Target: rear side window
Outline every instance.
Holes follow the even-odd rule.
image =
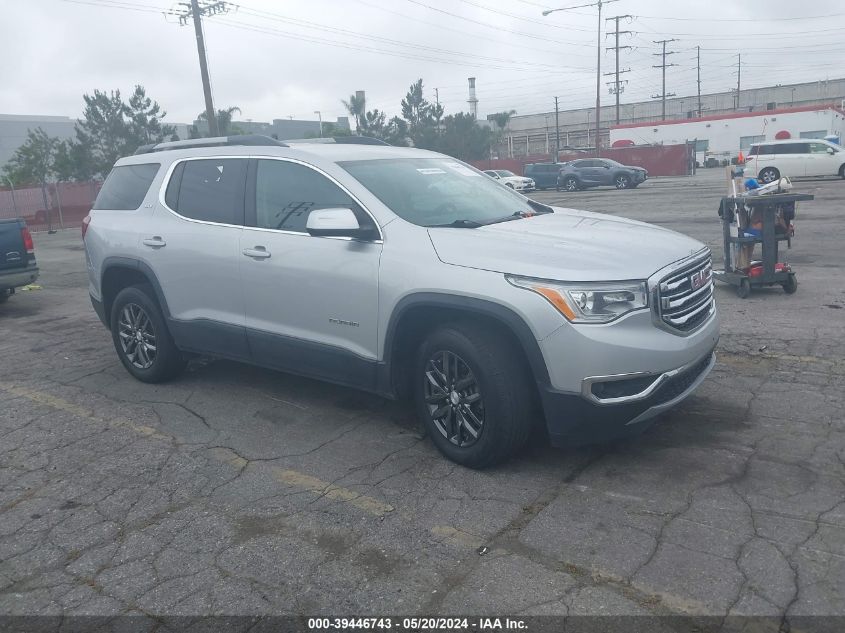
[[[314,209],[341,207],[354,209],[360,221],[364,220],[354,200],[326,177],[312,169],[296,163],[273,160],[258,160],[256,177],[255,225],[260,228],[265,228],[299,232],[306,232],[307,215]]]
[[[804,154],[809,153],[809,143],[788,143],[780,146],[777,151],[778,154]]]
[[[119,210],[135,210],[140,207],[160,167],[160,163],[146,163],[142,164],[118,166],[112,169],[98,195],[92,208],[96,209]]]
[[[173,173],[165,195],[165,201],[174,211],[187,218],[211,222],[238,225],[243,225],[245,183],[247,159],[197,159],[187,161],[177,166]]]

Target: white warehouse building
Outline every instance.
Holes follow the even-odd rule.
[[[845,131],[845,110],[832,106],[804,106],[760,111],[728,113],[687,119],[633,123],[610,126],[610,143],[613,148],[635,145],[670,145],[696,142],[696,160],[704,165],[708,158],[720,161],[737,156],[740,151],[746,152],[753,143],[769,140],[779,140],[793,138],[815,138],[836,137],[836,142],[840,142]]]

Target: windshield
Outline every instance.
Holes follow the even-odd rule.
[[[532,215],[538,212],[550,212],[549,207],[533,202],[484,176],[478,171],[454,159],[444,158],[429,158],[388,159],[339,162],[341,166],[398,216],[418,226],[439,226],[462,222],[484,224],[523,214]]]
[[[496,173],[501,177],[513,177],[516,175],[512,172],[507,170],[497,170]]]

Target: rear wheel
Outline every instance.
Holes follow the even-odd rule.
[[[518,450],[527,439],[533,409],[528,369],[518,349],[496,330],[476,323],[457,322],[436,328],[420,345],[416,359],[414,375],[414,393],[417,412],[437,448],[452,461],[473,468],[482,468],[502,461]]]
[[[780,178],[780,173],[776,168],[772,167],[767,167],[760,171],[759,176],[759,180],[767,184],[775,181]]]
[[[113,343],[120,359],[127,371],[140,381],[152,383],[164,382],[178,375],[185,368],[185,361],[172,339],[151,287],[144,285],[126,287],[119,292],[113,303],[110,320]]]
[[[572,176],[567,176],[563,181],[563,185],[565,190],[570,192],[577,191],[579,187],[578,182],[576,178]]]
[[[742,278],[737,289],[737,293],[738,297],[743,299],[748,297],[751,293],[751,289],[750,282],[748,278]]]
[[[617,189],[626,189],[630,187],[631,182],[630,177],[624,174],[619,174],[614,178],[614,183]]]
[[[4,289],[0,290],[0,304],[2,304],[6,302],[11,295],[11,291],[7,289]]]
[[[781,284],[786,294],[792,294],[796,292],[798,285],[797,278],[794,273],[790,273],[786,281]]]
[[[839,176],[843,179],[845,179],[845,164],[844,164],[840,167],[839,172]]]

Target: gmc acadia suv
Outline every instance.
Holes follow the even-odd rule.
[[[160,143],[116,162],[83,228],[91,298],[125,368],[140,381],[157,382],[176,377],[192,353],[227,358],[371,391],[390,398],[410,398],[439,451],[458,463],[477,468],[503,460],[522,445],[542,416],[553,444],[576,444],[640,432],[657,415],[689,396],[710,371],[719,334],[708,249],[697,241],[665,229],[621,218],[542,206],[451,157],[417,149],[392,147],[362,136],[336,143],[277,142],[269,138],[249,136]]]

